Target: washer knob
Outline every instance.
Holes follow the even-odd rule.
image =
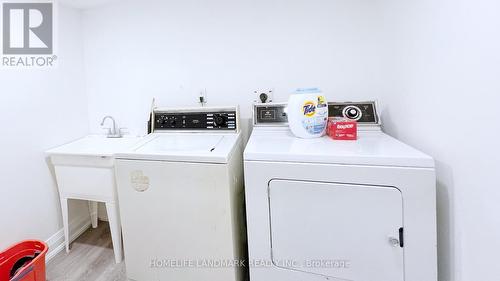
[[[219,126],[219,127],[227,125],[227,116],[226,116],[222,114],[214,114],[213,120],[214,120],[213,122],[215,126]]]

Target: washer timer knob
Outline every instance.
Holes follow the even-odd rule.
[[[222,114],[214,114],[213,119],[214,117],[213,122],[215,126],[217,126],[221,127],[227,125],[227,121],[228,119],[226,115]]]

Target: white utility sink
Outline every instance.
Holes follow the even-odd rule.
[[[59,191],[62,211],[66,246],[66,251],[69,252],[69,231],[68,208],[68,199],[77,199],[89,201],[89,207],[91,218],[92,226],[97,228],[97,202],[105,203],[110,227],[116,263],[122,261],[121,234],[121,226],[119,212],[114,170],[114,154],[118,153],[131,147],[138,143],[142,138],[137,137],[108,138],[105,136],[95,135],[91,135],[67,144],[51,149],[46,152],[54,166],[55,174]]]
[[[131,137],[127,136],[120,138],[108,138],[103,135],[90,135],[72,142],[47,151],[47,154],[51,155],[80,156],[112,156],[116,153],[128,148],[134,145],[143,138],[137,137]]]

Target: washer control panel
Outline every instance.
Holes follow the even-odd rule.
[[[287,104],[285,103],[266,103],[262,104],[254,104],[253,113],[254,125],[261,126],[287,126],[288,122],[286,110]]]
[[[158,111],[154,112],[154,130],[210,130],[228,130],[237,131],[237,114],[236,110],[232,111],[216,111],[205,111],[207,112],[199,111],[179,112],[171,111]]]
[[[374,125],[379,125],[379,119],[376,106],[376,102],[371,101],[369,102],[346,102],[338,103],[336,102],[328,103],[329,109],[329,117],[342,117],[357,121],[359,124]]]

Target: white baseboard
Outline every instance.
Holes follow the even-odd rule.
[[[46,264],[56,255],[65,249],[64,229],[61,229],[58,231],[48,239],[46,241],[47,245],[48,243],[49,250],[46,256]],[[88,215],[84,215],[86,216],[81,216],[70,221],[69,225],[70,235],[70,242],[72,242],[88,229],[91,225],[90,219]]]

